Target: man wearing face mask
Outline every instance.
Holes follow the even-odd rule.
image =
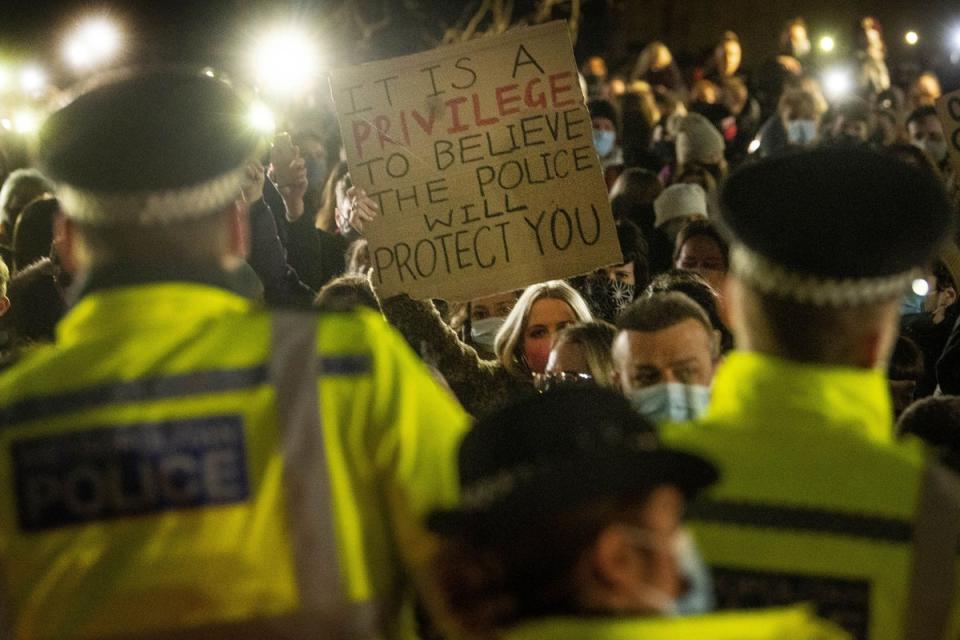
[[[913,111],[907,119],[907,127],[910,143],[926,152],[936,163],[941,170],[948,169],[948,148],[942,125],[938,117],[936,109],[932,106],[922,106]]]
[[[719,339],[705,311],[686,295],[678,292],[668,292],[636,300],[623,311],[617,322],[618,334],[613,344],[614,381],[639,413],[656,423],[690,420],[699,417],[704,411],[709,400],[711,383],[719,356]]]

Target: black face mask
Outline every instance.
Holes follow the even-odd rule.
[[[593,314],[598,318],[613,323],[623,309],[634,300],[635,286],[618,281],[611,280],[605,276],[591,275],[584,280],[582,292],[590,307]]]

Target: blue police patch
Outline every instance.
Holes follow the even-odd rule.
[[[20,529],[33,532],[74,524],[201,506],[240,502],[250,497],[242,417],[230,415],[90,429],[83,431],[14,441],[11,447]]]

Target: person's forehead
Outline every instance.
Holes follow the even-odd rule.
[[[528,325],[543,324],[553,324],[561,322],[568,322],[575,319],[575,314],[568,304],[562,300],[551,298],[542,298],[533,303],[528,316]]]
[[[628,352],[631,363],[638,366],[647,364],[655,366],[666,366],[673,362],[710,355],[710,343],[706,328],[696,320],[688,318],[659,331],[647,332],[625,330],[617,338],[618,344]]]
[[[705,255],[714,256],[722,258],[722,251],[719,245],[715,239],[705,235],[694,235],[687,239],[681,247],[681,254],[688,254],[695,253],[699,255]]]

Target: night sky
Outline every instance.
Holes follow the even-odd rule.
[[[235,73],[244,73],[250,44],[265,27],[280,18],[292,19],[315,32],[324,44],[327,63],[338,66],[427,49],[438,39],[444,26],[456,22],[470,2],[456,0],[302,0],[298,2],[258,0],[163,0],[90,3],[77,1],[9,0],[0,12],[0,60],[17,63],[31,58],[47,66],[58,85],[68,84],[71,76],[60,54],[62,39],[79,17],[95,12],[106,12],[123,24],[129,38],[127,62],[181,62],[207,64]],[[607,45],[613,29],[629,21],[633,32],[626,37],[641,40],[657,35],[694,54],[728,27],[740,32],[745,45],[745,65],[757,64],[776,47],[776,35],[785,16],[804,15],[813,26],[828,20],[849,28],[857,17],[871,12],[888,21],[891,33],[913,18],[919,26],[960,24],[960,7],[954,2],[935,0],[921,4],[904,0],[791,1],[787,0],[583,0],[584,23],[576,52],[581,58]],[[361,7],[372,23],[389,12],[390,25],[371,41],[363,42],[351,16],[343,10],[345,4]],[[671,33],[636,33],[636,25],[658,25],[671,24]],[[516,0],[517,14],[537,0]],[[903,36],[898,32],[887,34],[888,43]],[[725,24],[718,24],[713,15],[720,10]],[[696,16],[707,25],[695,24]]]

